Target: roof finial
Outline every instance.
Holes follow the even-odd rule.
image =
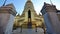
[[[51,5],[53,5],[52,1],[50,0]]]
[[[30,1],[32,0],[28,0],[26,1]]]
[[[7,0],[5,0],[3,6],[5,6]]]

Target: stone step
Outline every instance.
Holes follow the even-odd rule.
[[[37,33],[35,29],[22,29],[22,33],[19,27],[18,29],[14,30],[13,29],[13,34],[44,34],[44,32],[42,28],[37,28]]]

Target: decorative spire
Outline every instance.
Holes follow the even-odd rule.
[[[32,0],[28,0],[26,1],[30,1]]]
[[[51,5],[53,5],[52,1],[50,0]]]
[[[5,0],[3,6],[5,5],[7,0]]]

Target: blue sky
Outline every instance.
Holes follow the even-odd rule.
[[[27,0],[7,0],[6,4],[13,3],[16,9],[17,13],[21,14],[23,12],[25,4]],[[44,4],[44,2],[51,4],[50,1],[50,0],[31,0],[33,3],[35,10],[37,13],[38,14],[39,14],[41,9],[42,9],[42,7]],[[55,7],[60,10],[60,0],[51,0],[53,4],[57,6]],[[0,0],[0,6],[2,6],[5,0]]]

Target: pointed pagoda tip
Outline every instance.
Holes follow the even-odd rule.
[[[55,5],[44,2],[44,6],[52,6],[57,7]]]
[[[44,6],[45,5],[48,3],[44,2]]]
[[[28,0],[26,1],[30,1],[32,0]]]
[[[44,5],[51,5],[51,4],[44,2]]]
[[[44,1],[44,5],[51,5],[49,4],[45,2]]]

